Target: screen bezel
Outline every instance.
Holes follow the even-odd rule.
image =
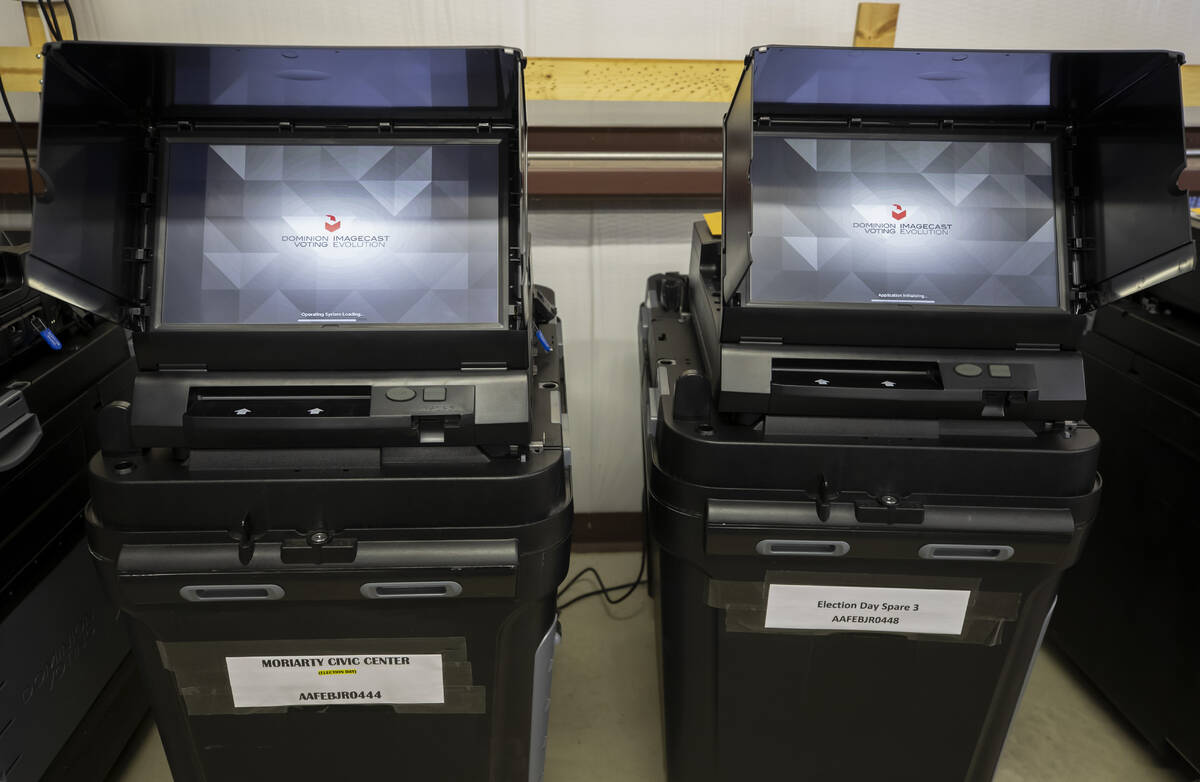
[[[508,194],[509,162],[503,138],[471,138],[408,136],[399,138],[359,137],[335,138],[325,135],[279,138],[188,134],[163,136],[157,163],[159,195],[155,219],[155,232],[153,274],[155,283],[150,316],[150,330],[158,332],[215,332],[280,331],[290,333],[303,333],[329,331],[458,331],[507,330],[510,208]],[[215,144],[276,146],[285,145],[312,146],[391,146],[472,145],[493,146],[498,164],[496,197],[498,202],[497,273],[497,320],[474,323],[294,323],[277,324],[199,323],[164,323],[162,317],[165,283],[167,219],[171,151],[178,144],[197,145]]]
[[[893,129],[886,132],[839,132],[794,126],[753,131],[752,143],[761,137],[777,137],[801,139],[877,140],[968,141],[1026,143],[1049,143],[1051,147],[1051,167],[1058,265],[1056,305],[1039,306],[1015,306],[944,304],[927,304],[913,301],[895,302],[821,302],[817,301],[767,302],[753,300],[750,294],[754,263],[751,247],[753,232],[753,183],[750,184],[750,234],[747,238],[747,252],[751,254],[748,269],[739,286],[741,306],[757,308],[800,308],[875,311],[910,311],[915,308],[931,312],[1036,313],[1067,312],[1069,286],[1065,227],[1066,223],[1065,190],[1062,173],[1062,135],[1056,132],[1031,130],[1000,134],[995,133],[955,131],[939,134],[927,128]],[[753,165],[753,149],[751,155],[751,172]]]

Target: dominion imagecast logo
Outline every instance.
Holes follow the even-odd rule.
[[[867,235],[884,237],[899,236],[951,236],[953,223],[915,222],[921,219],[921,211],[918,205],[913,221],[908,221],[910,208],[898,203],[893,203],[889,206],[883,205],[864,205],[855,207],[857,213],[869,219],[850,223],[854,231]],[[891,221],[887,220],[890,215]]]
[[[390,234],[374,233],[371,229],[378,227],[378,222],[358,219],[353,215],[340,217],[331,213],[324,213],[322,226],[325,232],[284,234],[280,238],[281,243],[288,244],[297,249],[378,249],[387,247],[391,239]],[[310,216],[301,218],[283,218],[294,227],[313,225],[312,230],[320,230],[310,221],[321,218]],[[346,233],[339,233],[346,222]]]

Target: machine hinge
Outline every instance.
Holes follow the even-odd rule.
[[[762,345],[783,345],[783,338],[776,336],[744,336],[739,338],[739,344]]]
[[[508,368],[506,362],[494,361],[465,361],[460,363],[460,371],[505,370]]]
[[[148,327],[148,318],[146,314],[144,306],[139,305],[127,308],[126,313],[127,327],[132,331],[140,333],[146,331]]]
[[[487,122],[479,122],[476,127],[477,132],[481,134],[485,134],[489,133],[492,129],[491,123]]]

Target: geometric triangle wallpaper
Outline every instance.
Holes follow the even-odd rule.
[[[993,307],[1059,307],[1060,254],[1055,209],[1052,145],[1048,142],[998,142],[957,140],[806,138],[763,134],[755,136],[751,169],[753,226],[748,296],[751,303],[899,303]]]
[[[169,144],[161,324],[293,324],[298,323],[495,324],[500,322],[500,217],[499,144],[366,144],[362,145],[260,144],[211,145],[206,143],[178,142]]]

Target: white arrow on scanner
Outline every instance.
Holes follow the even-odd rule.
[[[234,411],[235,415],[242,416],[250,414],[252,411],[247,408],[242,408]]]
[[[826,379],[818,379],[814,381],[814,382],[819,385],[824,386],[830,384],[830,381]]]
[[[888,388],[894,388],[897,384],[893,381],[887,380],[883,381],[881,385]]]
[[[319,415],[325,411],[317,406],[307,411],[310,415]]]

